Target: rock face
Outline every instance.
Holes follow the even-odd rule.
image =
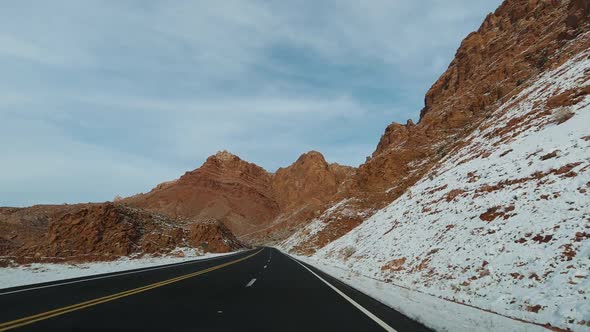
[[[0,209],[0,254],[5,262],[10,260],[18,262],[42,262],[111,260],[119,257],[140,254],[165,254],[179,247],[195,247],[210,252],[227,252],[244,247],[222,223],[212,220],[200,220],[174,219],[154,213],[111,203],[58,206],[38,206],[21,209]]]
[[[223,151],[209,157],[202,167],[187,173],[177,180],[157,187],[147,194],[140,194],[121,201],[126,204],[175,217],[194,218],[214,218],[221,221],[237,235],[253,231],[263,226],[278,215],[279,207],[275,199],[272,184],[272,175],[256,165],[246,162],[227,152]]]
[[[209,218],[201,220],[198,222],[194,222],[189,225],[187,239],[190,245],[193,247],[201,248],[206,251],[211,252],[228,252],[244,247],[233,234],[223,223],[218,221],[219,220]]]
[[[337,196],[345,193],[355,172],[354,168],[333,163],[329,164],[319,152],[311,151],[300,156],[297,161],[288,167],[278,169],[273,178],[273,186],[278,203],[281,207],[281,214],[269,223],[269,225],[261,230],[248,234],[244,239],[249,242],[258,243],[275,242],[285,238],[291,234],[298,228],[321,214],[330,204],[334,202]]]
[[[308,204],[317,206],[323,204],[334,196],[338,191],[342,184],[353,172],[353,168],[334,164],[328,164],[321,153],[314,151],[301,155],[297,161],[288,167],[278,169],[273,179],[273,187],[277,197],[277,201],[282,211],[290,211],[300,206]]]
[[[359,189],[372,191],[389,189],[399,181],[398,187],[407,187],[416,181],[430,167],[415,167],[431,165],[455,147],[458,142],[472,131],[503,102],[507,100],[528,85],[530,79],[547,70],[555,67],[572,56],[564,50],[569,41],[587,30],[589,3],[582,0],[578,1],[506,0],[495,12],[488,15],[479,29],[465,38],[447,70],[427,92],[419,123],[415,126],[411,123],[404,125],[394,123],[388,126],[369,162],[361,166],[355,181]],[[584,47],[580,45],[573,48]]]
[[[243,246],[233,235],[240,236],[249,241],[259,243],[279,234],[283,238],[291,234],[296,227],[320,213],[336,194],[340,192],[354,172],[354,168],[332,164],[328,164],[320,153],[312,151],[301,156],[293,165],[279,170],[273,174],[228,152],[222,151],[208,158],[200,168],[185,174],[178,179],[160,184],[148,193],[125,198],[117,198],[115,203],[50,206],[36,206],[24,209],[0,208],[0,255],[19,261],[103,260],[143,253],[160,253],[169,252],[178,246],[196,247],[211,252],[223,252],[237,249]]]

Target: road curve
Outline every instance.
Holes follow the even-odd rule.
[[[170,265],[162,268],[137,270],[131,273],[117,273],[15,288],[0,291],[0,332],[9,330],[36,331],[99,330],[110,329],[146,331],[380,331],[429,331],[425,327],[375,300],[355,290],[309,265],[303,264],[273,248],[259,248],[253,250],[212,259]]]

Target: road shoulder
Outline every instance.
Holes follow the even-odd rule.
[[[293,256],[293,257],[329,277],[341,284],[360,292],[401,313],[409,318],[417,321],[434,330],[464,331],[483,330],[535,331],[547,331],[543,327],[519,321],[479,309],[449,301],[363,276],[357,273],[333,266],[302,256]]]

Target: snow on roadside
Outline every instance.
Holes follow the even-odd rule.
[[[387,305],[408,317],[421,323],[437,331],[511,331],[527,332],[540,331],[548,331],[544,328],[533,324],[518,321],[478,309],[444,300],[436,297],[397,286],[366,277],[354,272],[326,264],[304,256],[293,256],[296,258],[319,269],[367,295]]]
[[[74,278],[121,271],[165,265],[228,255],[236,252],[211,254],[209,253],[204,254],[199,251],[192,248],[179,248],[174,251],[177,255],[156,257],[150,256],[145,256],[140,258],[124,257],[114,261],[83,263],[76,264],[72,263],[67,264],[47,263],[34,263],[27,266],[0,268],[0,289]]]

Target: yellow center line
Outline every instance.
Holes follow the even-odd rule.
[[[0,324],[0,332],[31,324],[39,321],[44,320],[78,310],[132,295],[173,283],[200,275],[237,263],[252,257],[261,252],[263,250],[260,250],[255,253],[245,257],[232,261],[218,265],[199,271],[177,277],[141,287],[106,296],[76,304],[29,316]]]

